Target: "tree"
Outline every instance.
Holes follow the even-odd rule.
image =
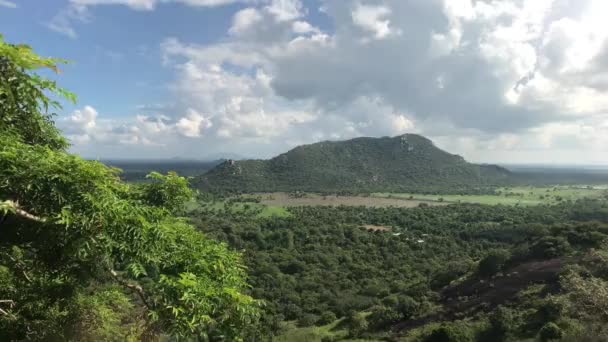
[[[358,337],[368,329],[368,324],[366,319],[364,315],[360,313],[356,312],[350,312],[346,320],[346,323],[348,327],[349,335],[352,337]]]
[[[420,304],[410,296],[403,296],[399,298],[398,310],[404,319],[409,319],[417,315],[420,309]]]
[[[318,322],[317,323],[321,325],[326,325],[332,323],[337,319],[336,315],[332,312],[331,311],[327,311],[322,313]]]
[[[542,342],[543,341],[547,341],[561,339],[563,336],[563,332],[555,323],[551,322],[549,322],[542,327],[539,332],[539,336]]]
[[[173,216],[192,194],[185,179],[173,174],[151,174],[153,182],[141,187],[120,182],[117,170],[94,161],[88,161],[66,152],[68,144],[54,124],[49,109],[59,109],[61,104],[45,95],[54,93],[73,101],[75,97],[52,82],[33,73],[35,69],[46,67],[56,71],[61,60],[39,57],[28,46],[7,44],[0,35],[0,227],[0,340],[64,340],[86,338],[103,340],[107,332],[116,332],[115,339],[130,325],[122,337],[137,339],[162,333],[178,336],[214,337],[239,339],[243,327],[253,324],[258,317],[257,302],[245,294],[244,270],[239,255],[228,250],[225,245],[208,239],[179,217]]]
[[[378,306],[372,310],[372,313],[368,316],[367,320],[369,323],[369,325],[372,329],[377,330],[383,329],[399,321],[402,317],[400,313],[394,309],[389,307],[382,306]]]
[[[474,340],[473,335],[468,327],[461,324],[453,323],[455,324],[447,324],[440,327],[432,331],[430,335],[426,337],[425,342],[471,342]]]
[[[503,268],[510,256],[509,252],[504,250],[495,250],[491,252],[479,262],[478,270],[480,275],[485,276],[492,276],[499,272]]]
[[[534,257],[544,259],[559,257],[564,255],[568,253],[571,249],[570,245],[566,239],[562,237],[551,236],[547,236],[538,240],[531,248],[531,252]]]

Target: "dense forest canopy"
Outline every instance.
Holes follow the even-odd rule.
[[[67,153],[68,142],[54,125],[52,110],[59,108],[60,103],[47,95],[59,95],[74,102],[74,95],[58,87],[55,82],[37,75],[36,69],[47,68],[57,71],[62,60],[37,56],[28,46],[7,44],[0,35],[0,231],[0,340],[130,340],[149,339],[162,335],[231,340],[240,339],[256,319],[258,303],[243,293],[245,272],[238,254],[228,250],[225,245],[206,238],[182,218],[184,202],[193,197],[187,181],[174,173],[150,175],[150,181],[140,186],[120,182],[117,169]]]
[[[573,340],[605,336],[605,317],[594,315],[605,303],[590,303],[595,288],[608,285],[608,275],[597,260],[608,260],[605,244],[608,240],[608,207],[604,200],[581,200],[553,206],[492,206],[467,204],[409,209],[398,208],[332,207],[327,206],[291,208],[291,216],[256,219],[254,208],[250,211],[211,210],[207,208],[193,214],[195,224],[209,234],[245,252],[245,260],[249,268],[253,295],[266,301],[264,323],[268,334],[276,334],[280,340],[336,340],[352,338],[376,339],[385,338],[419,341],[493,341],[534,339],[551,329]],[[284,321],[295,321],[296,330],[328,325],[341,318],[338,325],[324,335],[297,338],[285,331]],[[501,321],[501,315],[509,315],[509,321]]]

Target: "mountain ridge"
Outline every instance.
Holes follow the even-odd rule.
[[[465,191],[484,188],[502,183],[512,175],[508,170],[496,165],[468,163],[462,156],[449,153],[440,149],[428,138],[415,134],[406,134],[393,137],[360,137],[343,141],[326,141],[298,146],[269,160],[229,160],[217,166],[194,180],[195,186],[205,190],[218,191],[245,192],[298,191],[323,192],[435,191],[440,188],[456,191]]]

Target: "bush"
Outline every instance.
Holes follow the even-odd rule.
[[[474,341],[473,335],[469,328],[465,326],[457,324],[452,324],[448,325],[445,325],[441,327],[434,330],[425,340],[425,342],[470,342]]]
[[[517,324],[516,319],[514,312],[510,309],[502,306],[500,306],[490,315],[489,319],[490,327],[485,333],[485,340],[489,340],[498,342],[506,340],[509,333],[517,328]]]
[[[492,276],[501,271],[510,257],[510,253],[505,250],[494,250],[480,261],[478,267],[478,271],[481,276]]]
[[[563,336],[563,331],[555,323],[551,322],[549,322],[542,327],[539,332],[539,336],[542,342],[543,341],[548,341],[552,340],[561,339]]]
[[[358,337],[368,329],[368,324],[366,319],[361,313],[353,312],[348,315],[346,322],[348,327],[349,335],[352,337]]]
[[[367,319],[371,328],[375,330],[379,330],[391,325],[397,322],[401,319],[401,314],[394,309],[382,306],[379,306],[374,309]]]
[[[571,250],[570,245],[567,240],[562,237],[548,236],[540,239],[531,247],[531,252],[533,257],[538,258],[545,259],[554,258],[562,256],[566,254]]]
[[[420,307],[420,303],[419,303],[410,296],[404,296],[399,298],[398,310],[401,315],[403,319],[409,319],[417,315],[419,311]]]
[[[448,285],[453,281],[459,278],[465,274],[470,270],[470,264],[466,262],[450,262],[443,268],[433,275],[430,283],[431,289],[436,290],[440,289]]]
[[[313,326],[319,321],[319,317],[315,315],[311,314],[304,314],[297,322],[297,326],[300,327],[309,327]]]
[[[333,322],[337,319],[336,315],[332,312],[331,311],[327,311],[322,313],[317,323],[319,325],[325,325],[329,324]]]

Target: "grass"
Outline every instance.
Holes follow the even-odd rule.
[[[309,206],[341,206],[339,205],[352,206],[383,207],[402,207],[409,208],[418,207],[421,203],[425,203],[429,205],[444,205],[436,201],[416,200],[411,200],[404,198],[373,197],[369,195],[365,196],[327,195],[322,195],[311,193],[307,193],[297,197],[292,196],[286,193],[264,193],[260,194],[250,195],[249,197],[259,198],[261,203],[269,206],[286,207]]]
[[[593,187],[556,186],[552,187],[522,187],[504,188],[498,189],[496,195],[429,195],[405,193],[375,193],[371,196],[378,198],[401,198],[415,200],[421,200],[442,202],[449,203],[474,203],[490,205],[522,205],[527,206],[531,205],[552,204],[556,204],[561,201],[574,200],[585,198],[601,198],[606,196],[607,192],[604,187]]]
[[[272,339],[275,342],[319,342],[325,337],[332,337],[337,341],[360,342],[367,342],[380,341],[382,340],[366,339],[348,339],[348,330],[339,327],[343,320],[344,319],[340,319],[332,323],[324,326],[315,327],[317,326],[309,327],[297,327],[294,322],[286,322],[283,330],[281,334]]]
[[[199,202],[195,209],[205,209],[213,211],[222,211],[227,210],[234,213],[245,213],[249,212],[259,218],[282,217],[288,217],[290,214],[287,209],[279,206],[270,206],[258,203],[246,202],[237,202],[228,204],[228,201],[215,201],[211,202]]]
[[[524,206],[557,204],[562,201],[575,200],[585,198],[608,198],[608,186],[598,186],[590,187],[581,185],[582,186],[524,187],[499,188],[495,195],[433,195],[406,193],[375,193],[365,196],[351,196],[321,195],[309,193],[297,198],[285,193],[272,193],[249,195],[244,195],[243,198],[257,198],[262,202],[235,202],[226,200],[209,202],[191,202],[186,205],[188,211],[203,209],[218,211],[226,210],[236,213],[250,213],[258,218],[287,217],[291,215],[287,208],[296,206],[321,205],[335,205],[382,207],[403,207],[407,208],[418,207],[422,202],[431,205],[445,205],[455,203],[470,203],[490,205],[519,205]]]
[[[321,338],[331,336],[337,338],[343,338],[347,336],[347,331],[343,330],[335,330],[336,326],[342,321],[338,320],[328,325],[317,327],[316,326],[310,327],[305,327],[301,328],[296,326],[294,322],[286,322],[282,333],[272,340],[276,342],[306,342],[321,341]]]

